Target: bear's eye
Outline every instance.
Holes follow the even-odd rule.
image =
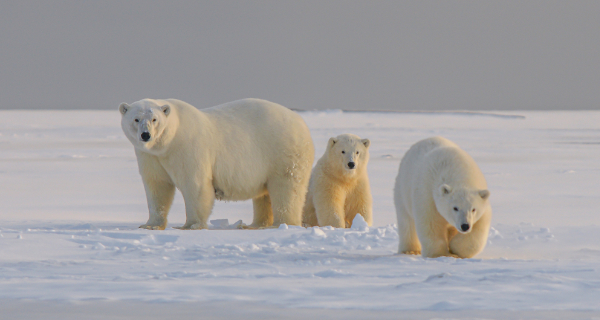
[[[136,119],[133,121],[138,122],[139,122],[139,119]]]
[[[155,117],[152,121],[152,122],[156,122],[157,119]]]
[[[340,152],[343,154],[345,154],[345,151]]]
[[[473,207],[472,212],[475,212],[477,210],[474,208]]]
[[[458,211],[458,208],[456,207],[453,208],[454,211]]]
[[[359,151],[357,151],[356,154],[359,154]]]

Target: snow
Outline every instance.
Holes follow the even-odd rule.
[[[139,303],[158,302],[173,306],[189,303],[221,305],[269,305],[275,308],[414,312],[424,315],[472,310],[600,312],[600,193],[600,111],[489,113],[404,113],[346,112],[332,111],[300,112],[313,134],[317,157],[321,157],[329,137],[350,132],[371,140],[369,171],[374,201],[374,225],[368,228],[359,215],[350,229],[306,228],[285,225],[265,230],[238,230],[238,224],[252,222],[252,202],[217,202],[210,219],[211,230],[185,231],[174,229],[185,221],[183,201],[179,193],[169,216],[169,227],[162,232],[137,229],[148,219],[146,201],[133,149],[122,133],[118,111],[0,111],[0,308],[6,309],[14,301],[25,308],[33,301],[44,307],[44,301],[75,303],[102,301]],[[398,240],[392,190],[401,156],[414,142],[437,134],[457,142],[477,160],[488,181],[494,213],[487,248],[474,259],[437,258],[432,259],[396,254]]]
[[[352,230],[366,231],[370,230],[368,228],[368,225],[364,219],[361,215],[357,214],[353,220],[351,227]]]

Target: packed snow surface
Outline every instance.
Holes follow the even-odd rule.
[[[183,200],[179,194],[170,213],[167,231],[150,231],[136,228],[148,219],[145,195],[132,147],[120,130],[120,114],[116,111],[0,111],[0,299],[82,301],[96,298],[119,301],[203,302],[260,302],[282,307],[379,310],[600,310],[600,112],[528,112],[488,114],[464,113],[351,113],[339,111],[301,112],[313,135],[317,159],[323,154],[328,138],[344,133],[353,133],[371,140],[369,171],[374,201],[374,224],[370,228],[358,217],[351,229],[309,228],[283,225],[278,228],[259,230],[238,230],[237,225],[252,222],[252,202],[217,202],[211,217],[211,230],[187,231],[172,229],[185,221]],[[392,190],[401,157],[413,143],[436,134],[451,139],[473,156],[486,176],[491,194],[493,221],[486,249],[474,259],[432,258],[396,254],[398,240]]]

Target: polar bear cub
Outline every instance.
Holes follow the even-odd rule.
[[[176,188],[180,190],[185,201],[186,221],[182,229],[205,229],[215,199],[232,201],[253,199],[254,217],[252,226],[259,227],[283,224],[300,225],[314,154],[313,142],[306,124],[298,114],[280,105],[265,100],[253,99],[238,100],[211,108],[200,110],[182,101],[173,99],[162,100],[144,99],[130,105],[123,103],[119,108],[122,115],[122,129],[134,147],[147,198],[149,213],[149,222],[139,227],[149,229],[164,229],[167,224],[167,216],[171,206]]]
[[[305,205],[303,211],[303,225],[308,226],[332,226],[338,228],[350,227],[356,214],[361,214],[370,227],[372,223],[372,198],[369,183],[367,169],[370,141],[351,134],[343,134],[329,140],[325,153],[318,161],[312,172]]]
[[[394,198],[398,222],[399,244],[399,253],[416,254],[421,253],[425,257],[453,256],[463,258],[470,258],[482,251],[487,241],[492,214],[486,180],[474,160],[454,143],[442,137],[433,137],[418,142],[409,149],[401,161],[394,191]]]

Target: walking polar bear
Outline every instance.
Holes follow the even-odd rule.
[[[368,225],[372,225],[372,198],[369,183],[367,169],[370,141],[351,134],[343,134],[329,140],[325,154],[320,158],[312,172],[305,205],[303,211],[303,225],[310,226],[332,226],[338,228],[350,227],[356,214],[361,214]]]
[[[482,251],[486,244],[492,215],[486,181],[481,171],[473,159],[453,142],[442,137],[433,137],[414,144],[407,152],[401,162],[395,184],[394,197],[398,222],[399,244],[399,253],[416,254],[422,253],[424,257],[452,256],[463,258],[470,258]]]
[[[123,103],[119,108],[122,115],[122,129],[134,147],[147,198],[149,213],[148,222],[139,228],[163,230],[167,224],[167,216],[173,200],[176,187],[180,190],[185,202],[186,222],[180,229],[205,229],[215,199],[232,201],[253,199],[254,215],[252,227],[263,227],[282,224],[300,225],[303,205],[314,157],[314,146],[307,126],[299,115],[282,106],[265,100],[251,99],[238,100],[211,108],[200,110],[183,101],[172,99],[161,100],[143,99],[130,105]]]

